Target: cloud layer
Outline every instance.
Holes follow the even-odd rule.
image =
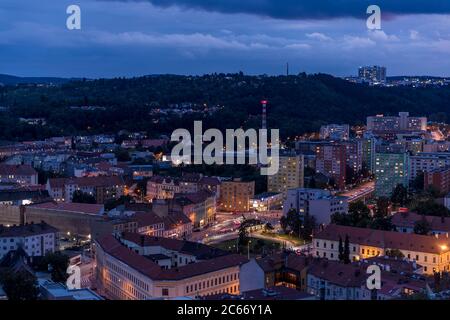
[[[0,72],[28,76],[57,76],[98,77],[129,76],[160,73],[199,74],[215,72],[242,72],[254,74],[284,74],[286,62],[289,62],[291,72],[323,72],[341,76],[356,74],[357,66],[365,64],[381,64],[387,66],[389,75],[449,75],[450,65],[450,20],[448,15],[397,15],[395,19],[382,19],[382,30],[370,31],[366,28],[365,0],[357,0],[363,9],[360,17],[341,17],[357,12],[352,8],[343,11],[351,0],[336,0],[328,2],[336,7],[336,11],[319,10],[327,0],[315,0],[321,7],[311,1],[283,1],[283,6],[275,1],[240,0],[239,5],[236,0],[200,2],[151,0],[156,4],[147,1],[77,0],[82,12],[82,30],[70,31],[66,29],[66,7],[73,2],[69,0],[42,0],[34,2],[27,0],[1,0],[0,15]],[[431,0],[427,10],[414,9],[420,12],[438,10]],[[292,18],[302,14],[308,17],[323,17],[319,19]],[[302,2],[302,12],[292,6]],[[333,19],[323,19],[327,15]],[[405,10],[414,11],[405,6]],[[389,0],[396,3],[400,0]],[[257,8],[256,3],[263,5]],[[414,0],[410,4],[419,3]]]
[[[153,4],[162,7],[179,6],[185,8],[200,9],[210,11],[225,13],[242,13],[259,15],[282,19],[324,19],[342,17],[364,17],[368,6],[374,4],[379,5],[383,12],[396,15],[413,14],[439,14],[450,13],[450,1],[444,0],[378,0],[374,2],[373,0],[263,0],[215,0],[211,1],[203,0],[147,0]]]

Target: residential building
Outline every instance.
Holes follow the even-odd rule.
[[[416,223],[424,219],[429,223],[430,227],[430,235],[443,235],[447,236],[450,232],[450,218],[442,216],[432,216],[422,215],[412,212],[398,212],[393,215],[391,219],[392,223],[396,228],[398,232],[410,233],[414,233],[414,228]]]
[[[424,274],[432,274],[435,272],[450,271],[450,240],[446,235],[442,236],[430,236],[405,233],[344,226],[330,224],[324,228],[324,230],[314,235],[312,243],[314,256],[335,260],[339,260],[339,242],[341,239],[344,243],[346,236],[349,240],[350,258],[353,261],[380,256],[385,256],[388,250],[399,250],[409,261],[413,261],[422,266]]]
[[[426,190],[432,188],[442,194],[448,194],[450,191],[450,166],[436,169],[429,171],[424,171],[424,189]]]
[[[231,212],[246,212],[250,210],[250,205],[251,201],[254,197],[255,191],[255,181],[246,182],[239,179],[235,179],[230,181],[223,181],[221,186],[220,197],[220,202],[221,210]]]
[[[376,180],[375,185],[375,195],[378,197],[390,197],[396,186],[400,184],[408,188],[409,182],[408,168],[409,160],[409,153],[376,153],[374,171]]]
[[[138,226],[137,233],[141,234],[158,237],[163,237],[165,228],[163,219],[155,213],[151,212],[144,212],[134,212],[133,219],[138,222]]]
[[[166,202],[159,204],[155,202],[149,206],[137,204],[133,205],[128,205],[128,208],[134,208],[141,211],[132,212],[130,218],[137,222],[137,233],[157,237],[176,238],[180,239],[187,238],[192,234],[194,224],[182,211],[175,211],[179,208],[173,208],[170,203]]]
[[[240,275],[240,286],[242,291],[248,291],[262,289],[267,289],[276,286],[282,286],[287,287],[301,291],[306,291],[306,282],[307,268],[313,259],[306,256],[297,255],[296,253],[282,252],[284,253],[277,253],[254,259],[252,259],[241,266]]]
[[[373,173],[374,172],[375,154],[376,139],[373,137],[370,137],[362,139],[362,162],[371,173]]]
[[[367,82],[371,84],[375,84],[384,83],[386,82],[386,67],[380,66],[375,66],[365,66],[359,67],[358,72],[358,76],[361,81]]]
[[[323,300],[379,300],[404,299],[416,293],[427,294],[428,286],[425,278],[418,276],[415,272],[418,270],[412,264],[402,260],[373,258],[348,264],[325,259],[316,259],[309,265],[307,279],[307,292],[313,295],[318,299]],[[372,265],[377,265],[381,271],[381,289],[369,290],[367,287],[368,272],[367,268]]]
[[[347,161],[346,152],[346,146],[341,144],[335,143],[328,144],[324,144],[316,146],[316,163],[315,168],[317,173],[323,174],[329,178],[333,179],[338,189],[343,190],[346,184],[346,159]]]
[[[117,199],[124,195],[125,183],[121,177],[117,176],[100,176],[96,177],[66,178],[52,178],[47,180],[46,189],[54,200],[58,202],[64,202],[68,203],[72,202],[74,192],[79,191],[94,196],[97,204],[105,204],[107,201]]]
[[[346,141],[340,142],[346,149],[345,153],[346,157],[346,163],[347,169],[351,170],[356,174],[362,170],[363,166],[363,144],[362,140],[358,139],[354,139]]]
[[[330,218],[333,213],[348,213],[348,197],[336,196],[332,195],[330,191],[320,189],[298,188],[289,190],[283,205],[283,214],[286,215],[292,208],[302,216],[307,215],[314,216],[317,224],[326,224],[330,223]]]
[[[193,193],[183,193],[175,194],[174,198],[169,201],[170,210],[180,212],[190,219],[194,228],[205,227],[213,223],[216,218],[216,198],[213,192],[205,190],[201,190]]]
[[[32,224],[18,225],[7,227],[3,225],[0,225],[0,259],[11,251],[19,250],[17,248],[22,248],[29,257],[42,256],[49,252],[55,252],[57,248],[57,229],[43,222],[40,223]]]
[[[335,124],[327,124],[329,125],[325,125],[321,126],[320,131],[320,139],[324,139],[324,140],[328,139],[333,140],[348,140],[350,136],[350,126],[347,124],[341,124],[343,125]]]
[[[408,112],[399,112],[399,116],[386,116],[382,115],[371,116],[367,117],[367,130],[375,133],[379,132],[388,131],[395,131],[393,132],[402,131],[425,131],[427,127],[427,117],[411,117]]]
[[[267,175],[267,188],[268,192],[285,193],[290,189],[295,188],[303,187],[304,183],[304,160],[303,155],[289,154],[281,154],[279,157],[279,168],[278,172],[273,175]]]
[[[0,164],[0,183],[16,183],[20,185],[38,185],[38,173],[29,165],[14,165]]]
[[[434,152],[432,153],[422,153],[411,156],[410,157],[409,165],[410,169],[410,179],[413,180],[421,173],[430,172],[441,168],[450,167],[450,152]]]

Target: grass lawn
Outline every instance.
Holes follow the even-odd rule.
[[[265,239],[249,238],[251,242],[249,246],[250,252],[251,255],[255,255],[262,254],[265,250],[265,252],[269,252],[273,250],[277,250],[281,248],[281,244],[278,242],[267,240]],[[237,238],[232,240],[228,240],[218,243],[211,245],[217,248],[227,251],[233,252],[237,253]],[[248,246],[244,245],[239,247],[239,253],[243,254],[247,254]]]
[[[262,232],[261,234],[265,236],[280,240],[289,241],[296,245],[297,246],[305,244],[304,240],[297,237],[293,236],[289,234],[282,234],[266,232]],[[309,241],[305,242],[308,243]]]

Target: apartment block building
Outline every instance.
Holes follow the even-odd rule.
[[[235,211],[238,212],[246,212],[250,210],[251,205],[251,201],[254,197],[255,193],[255,181],[246,182],[239,179],[235,179],[230,181],[223,181],[221,186],[220,199],[220,206],[221,210],[231,212]]]
[[[409,176],[411,180],[415,179],[420,173],[430,172],[441,168],[450,167],[450,152],[433,152],[431,153],[422,153],[410,156],[409,164],[410,174]]]
[[[382,115],[371,116],[367,117],[367,130],[375,132],[392,131],[425,131],[427,127],[427,117],[411,117],[408,112],[399,112],[399,116],[386,116]]]
[[[286,193],[288,189],[296,188],[300,188],[304,186],[304,160],[303,155],[289,154],[284,155],[279,155],[279,169],[276,174],[267,176],[267,184],[268,192],[282,193]]]
[[[350,126],[347,124],[327,124],[329,125],[325,125],[321,126],[320,131],[320,139],[341,140],[348,140],[350,136]]]
[[[346,154],[346,146],[341,144],[333,143],[327,144],[317,145],[316,150],[316,164],[315,168],[317,173],[321,173],[330,178],[334,179],[337,186],[341,191],[345,188],[346,180],[346,163],[347,159]]]
[[[125,183],[121,177],[117,176],[99,176],[97,177],[65,178],[56,178],[48,179],[46,186],[46,189],[51,197],[58,202],[64,202],[68,203],[72,202],[74,192],[79,191],[94,196],[97,204],[105,204],[108,200],[117,199],[124,195],[125,187]]]
[[[448,194],[450,191],[450,166],[436,169],[429,171],[424,171],[424,189],[426,190],[432,188],[442,194]]]
[[[398,184],[408,187],[409,183],[409,174],[408,170],[409,158],[409,153],[398,153],[390,152],[388,153],[376,153],[375,158],[374,172],[376,181],[375,184],[375,195],[378,197],[390,197]]]

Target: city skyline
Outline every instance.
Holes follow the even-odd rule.
[[[355,75],[360,65],[385,65],[389,71],[388,76],[400,75],[411,76],[448,76],[444,71],[450,67],[446,57],[450,49],[448,6],[437,1],[424,6],[415,1],[405,7],[381,1],[382,30],[368,30],[366,26],[368,1],[348,1],[341,6],[330,1],[319,6],[307,0],[301,7],[290,1],[283,3],[251,1],[245,4],[221,2],[209,5],[193,1],[102,1],[82,0],[77,2],[81,9],[81,30],[66,30],[66,10],[72,1],[56,2],[49,0],[33,3],[7,0],[0,9],[0,73],[21,76],[46,76],[95,78],[124,76],[128,77],[152,74],[202,74],[218,72],[231,73],[241,71],[247,74],[285,74],[287,62],[293,75],[300,72],[315,73],[321,72],[341,76]],[[417,61],[428,61],[418,65]]]

